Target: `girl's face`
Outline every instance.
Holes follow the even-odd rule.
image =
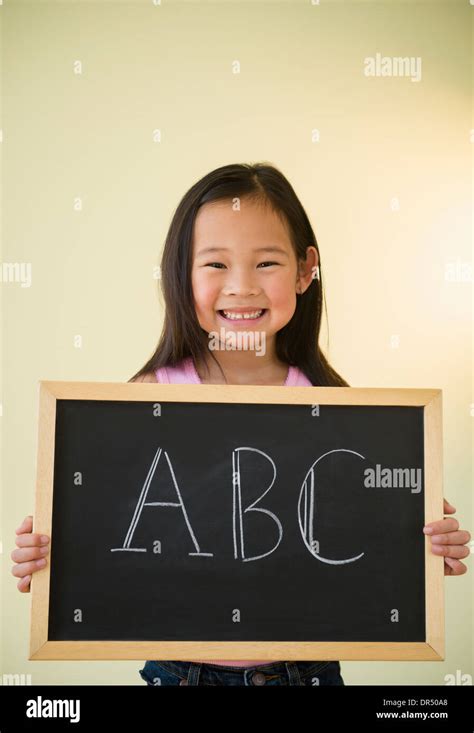
[[[193,234],[192,286],[196,312],[200,325],[206,332],[217,331],[223,327],[227,330],[264,330],[267,338],[271,338],[291,320],[296,308],[296,292],[303,292],[312,280],[312,266],[317,264],[317,249],[309,246],[306,263],[301,264],[298,272],[296,258],[287,229],[280,218],[270,207],[245,199],[240,200],[240,210],[234,210],[231,201],[212,202],[201,207],[195,219]],[[247,313],[248,317],[244,319],[242,313]]]

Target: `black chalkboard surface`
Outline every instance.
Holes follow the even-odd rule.
[[[50,518],[51,549],[50,566],[37,575],[48,576],[47,625],[43,617],[43,640],[30,658],[142,658],[152,651],[154,658],[248,658],[285,653],[285,658],[442,658],[440,635],[433,632],[443,613],[439,577],[439,558],[428,554],[423,528],[427,511],[441,501],[439,456],[427,471],[427,460],[436,444],[434,409],[439,415],[440,395],[437,390],[358,390],[354,388],[272,388],[83,383],[83,397],[78,396],[82,383],[42,383],[43,390],[70,392],[73,396],[54,399],[54,454],[49,478],[52,500],[40,516]],[[377,393],[391,397],[390,404],[376,404]],[[44,495],[44,470],[38,472]]]

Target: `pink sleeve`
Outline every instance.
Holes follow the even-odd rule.
[[[199,383],[200,381],[191,358],[187,358],[177,365],[158,368],[155,372],[155,375],[158,382],[169,384]]]
[[[169,383],[169,380],[166,367],[161,367],[163,368],[158,368],[155,372],[155,374],[157,382],[162,383]]]
[[[313,386],[304,373],[300,370],[298,370],[298,375],[295,383],[297,387],[298,386]]]
[[[288,374],[288,377],[286,381],[285,386],[312,386],[311,382],[308,379],[305,375],[298,367],[290,366]]]

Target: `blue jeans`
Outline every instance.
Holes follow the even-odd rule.
[[[248,667],[233,667],[208,663],[165,661],[146,661],[144,668],[138,671],[149,686],[173,686],[184,685],[207,686],[295,686],[344,685],[338,661],[308,661],[280,662]]]

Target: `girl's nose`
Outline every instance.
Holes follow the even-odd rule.
[[[237,286],[228,286],[223,289],[223,294],[228,295],[232,295],[242,297],[247,297],[252,295],[258,295],[261,289],[255,287],[240,285]]]
[[[230,275],[223,288],[223,293],[226,295],[235,295],[244,297],[250,295],[254,295],[259,293],[261,289],[253,276],[243,273],[239,274],[235,273]]]

